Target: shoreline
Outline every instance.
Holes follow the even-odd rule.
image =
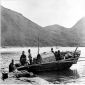
[[[18,79],[16,78],[9,78],[3,81],[4,80],[0,80],[0,85],[3,84],[18,84],[27,85],[25,84],[30,85],[48,85],[53,84],[39,77],[35,77],[31,78],[27,77],[29,78],[23,77],[19,78]]]

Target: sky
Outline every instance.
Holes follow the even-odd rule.
[[[1,0],[1,5],[5,7],[13,10],[18,12],[22,14],[29,19],[40,25],[44,27],[45,26],[57,24],[68,28],[73,27],[71,26],[75,25],[75,23],[83,17],[85,16],[85,0]]]

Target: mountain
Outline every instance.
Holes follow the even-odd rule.
[[[50,25],[52,26],[47,26],[43,28],[49,30],[50,30],[50,35],[52,35],[53,39],[54,41],[55,39],[55,43],[57,40],[57,44],[55,45],[66,46],[74,46],[79,45],[75,42],[74,41],[74,37],[71,35],[73,35],[70,31],[71,29],[70,28],[66,28],[62,26],[58,25]]]
[[[72,27],[70,32],[71,32],[74,38],[80,47],[81,46],[85,46],[85,17],[84,17],[81,19]]]
[[[67,28],[57,25],[53,25],[45,27],[45,29],[47,29],[51,31],[52,35],[55,33],[56,35],[56,39],[59,41],[64,43],[64,46],[85,46],[85,17],[84,17],[78,21],[72,28]]]
[[[52,25],[44,27],[42,27],[30,20],[25,17],[21,14],[6,8],[2,7],[1,8],[1,45],[4,46],[37,46],[38,40],[38,35],[39,37],[39,45],[42,46],[85,46],[85,18],[83,18],[76,23],[72,28],[66,28],[62,26],[55,24],[57,25]]]
[[[41,29],[43,28],[30,20],[26,18],[22,15],[19,13],[13,11],[9,9],[2,7],[1,8],[1,38],[2,36],[1,41],[1,45],[4,46],[35,46],[37,45],[38,35],[39,33],[40,41],[40,46],[42,46],[51,45],[49,39],[50,41],[49,37],[49,35],[48,31],[47,31],[43,29]]]

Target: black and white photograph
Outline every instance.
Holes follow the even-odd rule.
[[[85,85],[85,0],[0,0],[0,51],[0,85],[7,85],[12,84],[17,85],[15,84],[32,85]]]

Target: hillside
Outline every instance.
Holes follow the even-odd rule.
[[[85,17],[84,17],[78,21],[71,29],[71,32],[72,34],[79,46],[85,46]]]
[[[59,46],[85,46],[85,18],[83,18],[76,23],[72,28],[68,28],[70,29],[57,25],[53,25],[44,27],[42,27],[38,25],[32,21],[26,18],[21,14],[6,8],[2,7],[1,10],[1,45],[4,46],[37,46],[38,34],[40,39],[39,42],[41,47],[42,46],[56,46],[54,45]]]
[[[22,15],[9,9],[7,9],[3,7],[1,9],[1,35],[2,39],[1,42],[2,46],[36,46],[37,44],[38,35],[39,33],[40,41],[40,45],[43,46],[47,45],[51,45],[48,41],[51,39],[48,39],[49,33],[43,29],[41,29],[43,28],[30,20],[26,18]]]
[[[54,37],[56,42],[57,40],[57,44],[63,46],[78,46],[77,41],[76,43],[73,35],[75,33],[69,32],[72,30],[70,28],[66,28],[58,25],[50,25],[52,26],[47,26],[43,28],[46,29],[50,31],[50,35],[52,35],[54,40]],[[75,35],[75,37],[76,37],[76,36]]]
[[[56,35],[56,37],[58,40],[63,39],[62,42],[64,43],[64,47],[65,45],[68,46],[85,46],[85,17],[84,17],[78,21],[73,27],[68,29],[64,27],[57,25],[53,25],[45,27],[45,29],[47,29],[51,31],[52,35],[55,33]],[[66,43],[67,43],[67,44],[66,45]]]

